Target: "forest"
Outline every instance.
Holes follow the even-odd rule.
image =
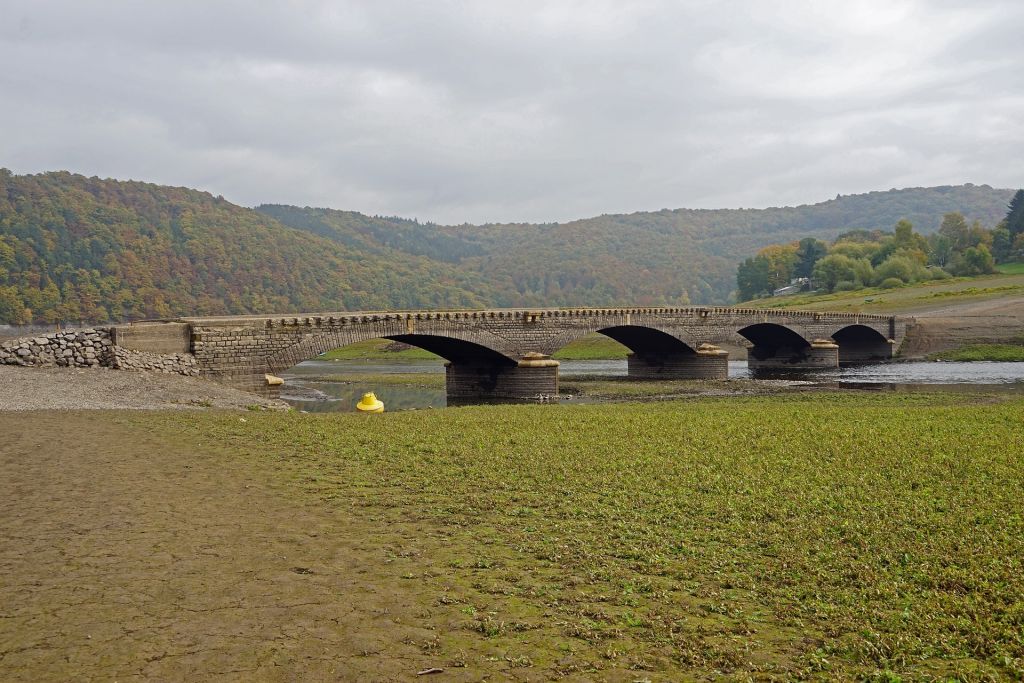
[[[19,176],[0,171],[0,324],[121,321],[195,314],[238,314],[275,311],[310,311],[437,307],[477,307],[487,304],[486,289],[473,273],[459,271],[429,258],[385,250],[373,255],[306,232],[290,229],[265,215],[202,192],[140,183],[92,179],[65,173]]]
[[[805,286],[828,292],[853,290],[871,286],[891,288],[922,281],[947,279],[953,276],[973,276],[996,272],[996,264],[1024,260],[1024,190],[1018,190],[1008,204],[1005,217],[992,228],[987,228],[977,219],[970,224],[960,211],[945,213],[937,231],[926,236],[916,232],[912,223],[905,219],[899,220],[892,231],[857,229],[843,232],[829,243],[808,236],[788,243],[768,245],[740,264],[736,273],[737,295],[740,301],[766,296],[798,279],[807,279]]]
[[[0,324],[96,323],[189,315],[505,306],[582,306],[716,304],[735,300],[737,263],[760,248],[808,237],[832,241],[842,233],[883,231],[905,218],[926,235],[940,230],[944,214],[960,212],[969,223],[993,224],[1002,219],[1013,192],[980,185],[915,188],[846,196],[813,205],[765,209],[671,210],[600,216],[563,223],[533,224],[440,225],[409,219],[322,208],[265,205],[250,209],[198,190],[81,176],[63,171],[21,176],[0,168]],[[872,258],[843,246],[853,259]],[[993,230],[989,253],[999,250]]]
[[[938,229],[944,213],[959,211],[971,219],[993,224],[1002,217],[1012,192],[981,185],[965,185],[885,191],[839,197],[816,205],[762,209],[672,210],[600,216],[563,223],[442,226],[386,217],[369,218],[352,212],[277,206],[256,207],[293,227],[308,230],[363,249],[392,246],[408,253],[440,258],[476,273],[491,285],[495,306],[567,306],[724,304],[736,300],[736,266],[744,257],[769,244],[798,239],[807,235],[829,240],[851,229],[882,230],[905,218],[929,233]]]

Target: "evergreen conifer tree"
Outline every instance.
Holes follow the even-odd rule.
[[[1008,206],[1009,211],[1005,220],[1006,227],[1010,233],[1011,237],[1024,233],[1024,188],[1017,191]]]

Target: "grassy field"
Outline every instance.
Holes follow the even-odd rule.
[[[991,361],[1014,362],[1024,362],[1024,343],[1016,344],[976,344],[966,345],[954,350],[939,352],[929,356],[929,360],[960,361]]]
[[[1024,401],[925,394],[798,395],[584,406],[504,406],[376,415],[329,415],[201,413],[128,416],[141,430],[156,430],[183,443],[216,444],[221,459],[272,463],[296,496],[320,500],[405,541],[388,558],[430,599],[421,612],[449,625],[423,646],[448,668],[492,662],[531,681],[575,674],[578,680],[679,680],[686,677],[862,679],[891,681],[924,679],[1003,680],[1024,675]]]
[[[625,359],[630,352],[628,348],[607,336],[597,333],[593,333],[567,345],[554,354],[553,358],[560,360],[592,360],[615,359]]]
[[[317,360],[362,360],[371,361],[384,360],[402,362],[412,362],[435,361],[440,363],[444,360],[433,353],[417,347],[411,347],[394,350],[395,342],[385,339],[374,339],[352,344],[329,351],[317,357]]]
[[[1000,272],[1006,274],[1024,274],[1024,262],[1020,262],[1016,263],[1011,263],[1001,264],[997,267]]]
[[[828,294],[814,294],[808,293],[782,297],[772,297],[742,303],[736,305],[764,308],[794,308],[806,310],[854,311],[869,313],[910,313],[935,307],[993,299],[1024,294],[1024,264],[1005,264],[1005,270],[998,274],[971,278],[960,278],[922,283],[894,289],[867,288],[853,291]]]

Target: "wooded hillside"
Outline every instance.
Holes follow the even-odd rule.
[[[758,210],[668,210],[604,216],[565,223],[440,226],[401,218],[371,217],[356,212],[271,205],[249,209],[197,190],[85,177],[64,172],[17,176],[0,168],[0,324],[125,320],[191,314],[226,314],[437,307],[631,305],[726,303],[734,293],[736,265],[763,246],[809,236],[829,239],[852,228],[889,229],[901,218],[908,218],[925,235],[937,229],[945,213],[955,211],[990,224],[1003,217],[1011,192],[983,186],[922,188],[844,197],[812,206]]]
[[[442,226],[392,218],[371,218],[350,212],[266,205],[256,208],[295,228],[308,230],[366,250],[385,245],[410,253],[444,259],[478,275],[490,284],[495,304],[504,306],[653,305],[727,303],[734,297],[736,265],[766,245],[811,237],[830,240],[852,229],[889,230],[901,219],[910,220],[921,234],[936,232],[945,213],[957,212],[991,226],[1004,216],[1012,191],[967,185],[885,191],[842,197],[815,205],[766,209],[674,210],[602,216],[559,224],[506,224]]]
[[[0,323],[123,320],[191,314],[234,314],[281,311],[483,306],[487,302],[486,289],[472,274],[429,259],[386,249],[371,254],[306,232],[291,229],[262,214],[199,191],[133,182],[102,180],[64,173],[15,177],[3,170],[0,174]]]

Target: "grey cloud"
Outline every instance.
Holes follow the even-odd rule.
[[[821,201],[834,195],[899,186],[970,182],[1017,187],[1024,140],[1024,47],[1019,42],[1024,10],[1017,2],[580,2],[189,2],[164,3],[0,0],[0,97],[0,164],[20,173],[54,169],[199,187],[248,205],[267,201],[317,205],[451,222],[564,220],[601,213],[678,207],[763,206]]]

